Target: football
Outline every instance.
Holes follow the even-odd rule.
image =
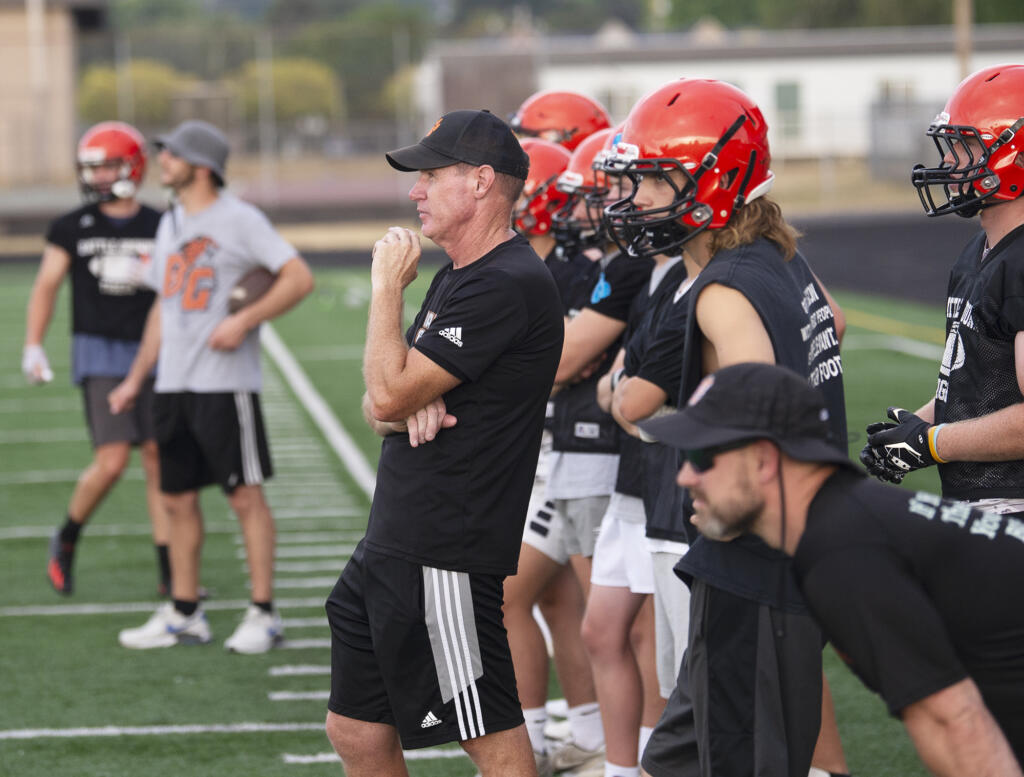
[[[277,275],[262,267],[257,267],[244,275],[231,291],[228,304],[230,314],[234,313],[254,302],[265,294],[276,279]]]

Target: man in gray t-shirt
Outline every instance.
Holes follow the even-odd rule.
[[[123,630],[118,637],[124,647],[144,649],[212,639],[199,599],[199,562],[203,531],[197,491],[205,485],[220,484],[241,524],[248,556],[252,601],[240,625],[224,645],[236,653],[263,653],[280,641],[283,630],[272,600],[274,525],[261,483],[273,473],[260,405],[259,325],[291,308],[312,290],[313,280],[308,267],[259,210],[223,190],[228,144],[221,131],[203,121],[187,121],[156,141],[162,185],[173,188],[178,203],[162,217],[145,281],[157,294],[137,357],[127,378],[108,396],[113,413],[131,405],[145,376],[158,360],[154,419],[161,460],[161,493],[171,521],[172,602],[162,605],[142,627]],[[229,310],[230,293],[249,272],[262,267],[277,277],[264,295],[234,313]]]

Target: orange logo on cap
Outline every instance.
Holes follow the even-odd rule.
[[[427,136],[431,135],[435,131],[437,130],[443,121],[443,117],[438,119],[435,123],[427,133]]]

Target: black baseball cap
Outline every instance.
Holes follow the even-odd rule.
[[[830,436],[829,413],[822,394],[797,373],[784,367],[763,363],[743,363],[724,368],[706,377],[697,387],[683,410],[638,423],[642,430],[664,444],[683,450],[701,450],[748,440],[769,439],[791,458],[803,461],[827,463],[858,469],[845,453],[838,448]]]
[[[405,172],[445,167],[462,162],[476,166],[489,165],[496,171],[524,180],[528,177],[529,159],[508,124],[487,110],[457,110],[444,114],[417,144],[389,152],[385,155],[390,165],[396,169]]]

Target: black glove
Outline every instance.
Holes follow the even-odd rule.
[[[898,483],[906,473],[938,463],[938,459],[933,456],[929,442],[929,431],[933,426],[912,413],[901,408],[890,407],[886,413],[895,423],[884,422],[869,425],[866,430],[868,434],[867,445],[861,454],[861,460],[873,475]]]

